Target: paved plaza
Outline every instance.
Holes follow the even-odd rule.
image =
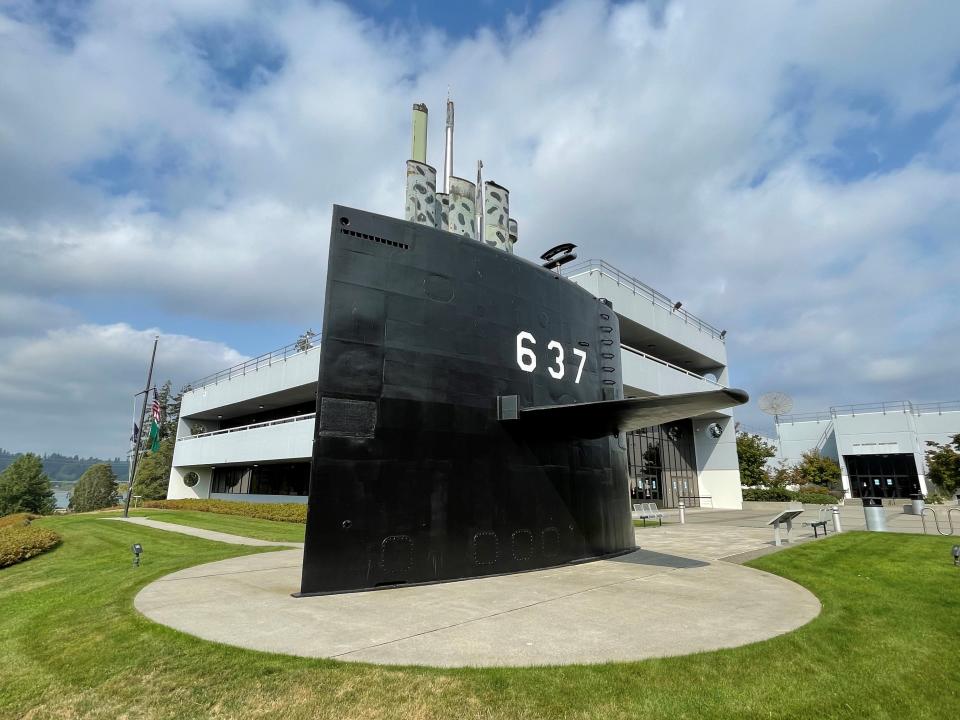
[[[777,510],[758,508],[745,511],[688,510],[686,525],[677,524],[676,511],[667,511],[666,526],[637,530],[638,551],[618,558],[531,572],[430,585],[304,598],[291,597],[299,586],[302,550],[294,549],[225,560],[175,572],[145,587],[135,599],[137,609],[151,619],[199,637],[241,647],[304,656],[389,664],[444,666],[527,666],[635,660],[731,647],[766,639],[803,625],[819,614],[819,601],[805,589],[790,581],[740,565],[739,560],[772,551],[772,530],[764,524]],[[811,529],[796,525],[792,537],[797,542],[812,541]],[[849,507],[851,529],[857,529]]]

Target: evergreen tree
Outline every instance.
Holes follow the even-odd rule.
[[[38,455],[27,453],[19,457],[0,474],[0,515],[22,512],[31,512],[39,514],[50,514],[56,505],[49,478],[43,471],[43,463]]]
[[[174,444],[174,437],[169,437],[161,441],[159,448],[156,452],[148,451],[141,457],[138,466],[132,494],[141,496],[144,500],[165,499],[167,494],[171,469]]]
[[[80,512],[85,512],[110,507],[118,503],[118,481],[110,465],[106,463],[94,464],[87,470],[76,483],[71,496],[69,505],[70,509]]]

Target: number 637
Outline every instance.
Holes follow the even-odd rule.
[[[537,342],[535,338],[530,332],[522,331],[516,335],[516,356],[518,365],[524,372],[533,372],[537,366],[537,359],[533,349]],[[554,364],[547,368],[549,375],[556,380],[563,379],[565,371],[564,360],[565,354],[562,346],[557,340],[552,340],[547,343],[547,350],[555,353],[553,360]],[[575,347],[572,351],[579,360],[575,381],[578,385],[580,381],[587,353]]]

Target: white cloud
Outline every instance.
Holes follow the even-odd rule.
[[[121,323],[110,325],[83,325],[49,331],[38,337],[0,348],[0,423],[4,448],[27,451],[58,451],[70,454],[113,456],[125,453],[131,428],[133,394],[143,388],[154,335],[160,335],[154,380],[157,385],[170,378],[176,389],[195,379],[242,361],[246,358],[225,345],[176,334],[164,334],[155,329],[137,330]]]
[[[182,2],[146,5],[100,0],[73,18],[80,30],[66,43],[24,3],[0,24],[0,242],[0,331],[17,336],[17,353],[50,341],[47,330],[76,320],[54,297],[142,293],[171,313],[238,322],[255,319],[314,324],[320,311],[330,205],[335,202],[399,215],[410,103],[424,99],[434,108],[430,157],[439,164],[442,100],[449,84],[457,102],[457,173],[470,177],[480,156],[490,176],[508,186],[521,233],[519,251],[530,258],[563,237],[684,301],[685,306],[728,329],[733,379],[757,394],[772,387],[793,392],[800,410],[840,402],[951,393],[952,371],[924,356],[925,347],[956,357],[960,340],[953,317],[957,303],[955,227],[960,226],[960,149],[956,73],[960,4],[890,2],[668,3],[660,17],[643,4],[572,0],[546,10],[537,22],[515,16],[461,39],[423,28],[383,27],[335,3]],[[841,157],[844,136],[950,106],[953,118],[929,147],[896,170],[850,179],[825,170],[822,161]],[[43,386],[13,354],[0,359],[0,378],[22,373],[10,392]],[[145,290],[136,279],[144,266],[156,270]],[[80,389],[97,380],[70,366]],[[108,334],[87,332],[87,342],[109,344]]]

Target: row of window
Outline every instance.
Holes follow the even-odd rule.
[[[918,475],[914,456],[910,453],[876,455],[844,455],[844,461],[848,472],[851,494],[855,497],[905,498],[920,491]]]
[[[309,491],[310,463],[301,462],[213,468],[212,493],[306,496]]]
[[[699,506],[697,477],[692,423],[688,420],[644,429],[627,435],[627,448],[632,500],[637,501],[655,501],[662,507],[675,507],[681,499],[689,506]],[[310,462],[299,462],[213,468],[212,493],[304,496],[309,495]]]

